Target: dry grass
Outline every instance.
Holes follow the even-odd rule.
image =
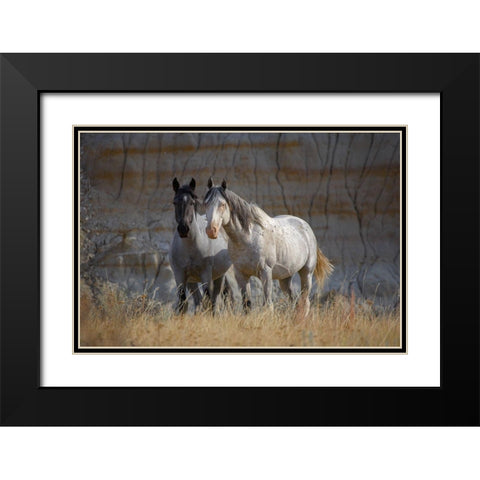
[[[170,305],[165,305],[151,300],[145,295],[129,298],[113,285],[104,285],[94,302],[89,289],[83,285],[80,302],[80,338],[82,346],[115,346],[119,347],[150,346],[156,347],[217,346],[245,346],[256,347],[293,346],[297,347],[400,346],[400,320],[398,311],[375,313],[371,304],[356,302],[354,297],[348,298],[338,295],[320,306],[312,304],[311,311],[306,318],[298,320],[292,307],[286,302],[277,302],[274,312],[267,308],[254,309],[248,316],[225,309],[214,316],[209,311],[182,316],[175,316]]]

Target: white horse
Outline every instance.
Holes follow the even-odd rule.
[[[195,192],[195,181],[192,177],[190,184],[180,187],[178,180],[175,178],[172,183],[175,194],[174,201],[177,226],[169,253],[169,258],[177,286],[178,301],[176,307],[177,313],[185,313],[188,307],[187,294],[187,287],[193,295],[196,309],[202,300],[202,294],[198,284],[200,283],[206,296],[211,300],[213,312],[219,294],[223,289],[225,275],[229,275],[228,288],[233,289],[232,279],[235,283],[232,265],[227,247],[227,239],[225,235],[215,242],[209,239],[205,232],[207,223],[206,218],[197,212],[198,201]]]
[[[303,314],[308,314],[310,304],[309,295],[312,285],[312,276],[315,275],[319,289],[333,270],[333,266],[318,248],[315,236],[309,224],[298,217],[287,215],[271,217],[256,205],[246,201],[227,188],[225,179],[220,186],[214,186],[211,177],[208,182],[208,189],[204,201],[206,208],[207,225],[206,232],[210,239],[220,238],[219,233],[223,227],[229,238],[228,249],[235,268],[235,273],[238,284],[241,289],[245,311],[249,310],[251,305],[246,289],[250,276],[257,276],[262,282],[264,290],[264,299],[268,305],[272,307],[272,293],[273,279],[278,279],[282,290],[293,300],[292,276],[298,272],[301,280],[301,301],[297,306]]]

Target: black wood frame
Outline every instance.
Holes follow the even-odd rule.
[[[479,245],[479,55],[475,54],[5,54],[0,57],[0,172],[1,203],[0,284],[1,289],[0,322],[0,424],[5,425],[478,425],[480,416],[479,385],[480,377],[478,275]],[[435,388],[228,387],[94,388],[40,387],[40,159],[39,155],[40,97],[41,92],[304,92],[406,92],[410,93],[439,92],[441,97],[441,387]]]

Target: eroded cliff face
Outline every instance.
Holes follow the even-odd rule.
[[[393,306],[397,302],[400,280],[400,138],[398,133],[242,133],[132,133],[82,133],[80,162],[81,178],[81,275],[88,279],[101,278],[117,283],[134,292],[145,291],[164,301],[173,301],[175,287],[167,253],[176,226],[174,218],[172,180],[176,176],[182,184],[196,178],[198,195],[203,198],[209,175],[218,183],[225,177],[231,190],[248,200],[256,203],[270,215],[289,214],[301,217],[311,225],[321,249],[336,267],[334,273],[325,286],[324,291],[336,290],[347,294],[353,289],[358,297]]]

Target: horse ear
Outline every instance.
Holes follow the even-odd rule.
[[[227,184],[225,179],[224,178],[221,185],[224,191],[225,190],[227,189]]]
[[[213,181],[212,177],[210,177],[207,184],[208,188],[211,189],[213,185]]]
[[[195,190],[196,182],[194,178],[192,178],[190,183],[190,187],[193,192]]]
[[[175,192],[177,192],[180,186],[178,181],[176,177],[173,180],[172,185]]]

